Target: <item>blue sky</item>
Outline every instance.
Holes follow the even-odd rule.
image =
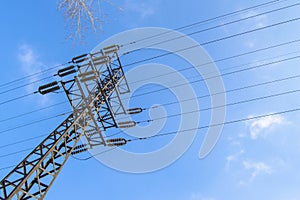
[[[259,199],[290,200],[300,200],[299,146],[300,140],[298,124],[300,113],[295,112],[225,126],[220,140],[207,158],[200,160],[197,156],[207,130],[199,130],[193,144],[183,156],[170,166],[154,172],[142,174],[133,174],[121,172],[107,167],[95,159],[81,162],[70,157],[45,199],[121,199],[140,200],[161,199],[184,200]],[[132,28],[153,27],[160,27],[172,29],[258,4],[263,2],[257,0],[251,1],[216,0],[210,1],[169,1],[155,0],[149,1],[119,0],[101,4],[104,17],[103,30],[96,33],[88,32],[82,41],[66,40],[68,33],[62,12],[57,11],[57,1],[6,1],[0,8],[1,32],[1,84],[68,61],[74,56],[89,52],[101,42],[113,35]],[[203,46],[209,55],[215,60],[250,51],[294,40],[300,39],[299,21]],[[12,120],[1,122],[1,134],[0,146],[24,139],[50,133],[67,116],[62,116],[40,123],[7,132],[2,131],[20,125],[66,112],[71,109],[67,103],[26,116]],[[278,79],[300,74],[299,59],[289,61],[222,77],[227,90]],[[227,107],[226,121],[244,118],[292,109],[299,108],[299,92],[263,100]],[[195,40],[200,43],[299,17],[299,6],[191,36]],[[288,45],[216,63],[222,74],[230,67],[240,66],[239,69],[299,55],[299,42]],[[51,94],[46,96],[35,95],[0,106],[0,120],[67,100],[63,95]],[[299,89],[299,79],[293,79],[244,90],[227,93],[227,102],[230,103]],[[0,168],[16,164],[24,158],[29,151],[9,156],[1,156],[16,151],[35,147],[43,138],[38,139],[0,149]],[[273,5],[248,12],[183,31],[184,35],[199,30],[295,3],[293,0],[286,0]],[[130,100],[132,106],[148,107],[154,104],[172,102],[175,97],[170,93],[164,92]],[[173,138],[169,136],[165,138],[130,143],[124,148],[130,151],[139,152],[152,151],[165,144]],[[48,82],[40,82],[0,95],[0,102],[35,91],[38,86]],[[185,62],[171,56],[150,61],[167,65],[177,70],[189,66]],[[144,51],[121,59],[125,64],[162,53],[158,51]],[[179,118],[167,119],[162,133],[178,128]],[[198,96],[208,94],[205,82],[192,84]],[[53,74],[45,74],[38,77],[31,78],[10,87],[1,87],[0,92],[47,76]],[[210,111],[202,111],[199,126],[209,125]],[[191,80],[198,79],[194,70],[182,72],[182,75]],[[199,99],[200,108],[211,107],[209,98]],[[165,109],[170,114],[176,114],[180,110],[175,105]],[[135,117],[135,120],[140,121],[150,118],[147,112]],[[137,94],[161,87],[151,85],[141,89]],[[8,169],[0,171],[1,179],[10,171]]]

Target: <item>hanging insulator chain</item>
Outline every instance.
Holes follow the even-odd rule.
[[[141,108],[129,108],[131,109],[127,109],[127,113],[131,115],[136,114],[138,114],[142,112],[144,110]]]
[[[88,60],[87,55],[89,54],[82,54],[82,55],[74,57],[72,60],[73,63],[78,64],[86,60]]]
[[[127,140],[123,138],[113,138],[115,139],[110,139],[106,140],[107,146],[111,146],[109,147],[116,146],[122,146],[127,144]]]
[[[74,146],[74,150],[86,149],[84,148],[88,145],[86,144],[83,144],[79,145],[75,147]]]
[[[119,46],[117,45],[113,45],[103,48],[104,55],[105,53],[106,55],[111,53],[115,53],[119,50]]]
[[[71,65],[71,66],[58,70],[58,71],[57,75],[61,77],[63,77],[74,73],[78,71],[76,70],[74,65]]]
[[[135,127],[137,123],[134,121],[127,121],[123,122],[119,122],[118,124],[118,128],[128,128]]]
[[[45,94],[59,90],[60,88],[57,81],[55,81],[41,86],[38,88],[38,92],[43,95],[45,95]]]
[[[71,153],[73,155],[74,155],[85,152],[89,149],[87,148],[81,148],[83,149],[76,150]]]

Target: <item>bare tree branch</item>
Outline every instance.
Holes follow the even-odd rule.
[[[70,38],[74,39],[77,38],[82,39],[82,35],[88,28],[92,28],[92,30],[96,32],[97,28],[101,28],[101,22],[100,17],[101,19],[100,13],[101,15],[100,4],[100,0],[95,1],[93,0],[60,0],[58,7],[58,9],[63,11],[64,12],[64,16],[67,22],[70,26],[69,25],[70,32],[71,30]],[[94,8],[98,8],[99,9],[94,9]]]

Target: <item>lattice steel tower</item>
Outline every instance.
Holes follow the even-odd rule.
[[[76,154],[101,145],[114,146],[118,146],[126,144],[126,139],[120,138],[106,140],[102,133],[109,128],[124,128],[134,126],[135,122],[131,121],[119,122],[116,117],[123,114],[137,114],[143,110],[139,108],[125,109],[121,101],[120,95],[130,92],[118,54],[119,47],[116,45],[112,45],[92,54],[86,54],[79,56],[73,58],[69,66],[59,70],[56,75],[62,80],[53,82],[39,87],[38,92],[43,95],[63,89],[74,111],[52,132],[3,179],[0,184],[0,199],[43,199],[59,173],[71,154]],[[76,145],[81,137],[85,142],[80,145]]]

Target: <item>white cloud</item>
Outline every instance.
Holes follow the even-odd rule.
[[[44,64],[38,60],[38,57],[30,46],[26,44],[24,44],[19,47],[18,58],[21,63],[22,67],[22,69],[26,75],[28,75],[41,71]]]
[[[269,116],[255,120],[252,121],[249,127],[250,135],[250,136],[252,139],[256,139],[259,137],[266,137],[270,131],[272,129],[276,126],[274,125],[282,125],[285,121],[283,117],[279,115],[275,116]],[[249,118],[251,117],[250,115]]]
[[[250,170],[251,172],[251,176],[249,181],[253,181],[258,175],[263,175],[267,174],[269,175],[273,173],[273,169],[270,166],[263,162],[246,161],[244,161],[243,164],[245,170]]]
[[[150,16],[154,14],[155,12],[155,6],[151,4],[143,2],[131,0],[126,0],[124,6],[123,6],[125,11],[134,12],[138,14],[140,18],[140,20],[145,19],[145,18]]]
[[[37,74],[36,73],[40,72],[47,67],[46,66],[42,61],[40,61],[39,57],[30,45],[26,44],[22,44],[18,49],[18,53],[17,57],[21,64],[21,69],[23,72],[24,76],[29,76],[27,80],[26,79],[27,83],[32,83],[38,81],[42,77]],[[27,92],[30,93],[36,91],[40,83],[38,82],[33,84],[29,84],[26,87]],[[49,99],[47,96],[40,96],[39,101],[40,104],[43,105],[47,103]],[[33,75],[33,74],[35,74],[37,75]]]

